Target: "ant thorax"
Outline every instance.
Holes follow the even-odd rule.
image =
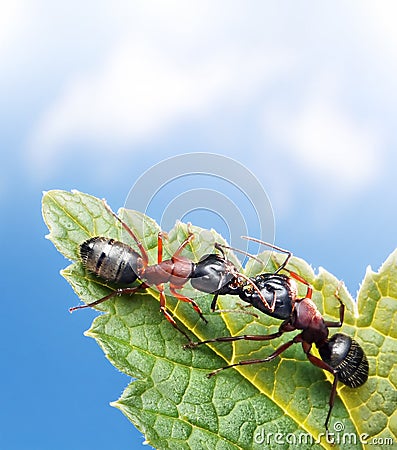
[[[303,330],[304,340],[309,343],[319,343],[324,341],[328,336],[328,329],[321,314],[312,300],[308,298],[296,300],[293,318],[291,324],[297,329]]]

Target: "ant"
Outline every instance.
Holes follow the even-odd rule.
[[[228,284],[237,277],[245,280],[246,284],[252,283],[252,288],[261,299],[261,292],[250,279],[237,271],[236,267],[223,255],[213,254],[207,255],[197,263],[192,262],[188,258],[181,256],[182,250],[194,239],[194,234],[188,229],[188,234],[186,238],[180,245],[170,259],[163,260],[163,232],[158,232],[157,245],[157,264],[149,265],[149,260],[147,252],[138,238],[128,225],[116,214],[109,207],[104,200],[105,207],[120,223],[137,245],[139,252],[122,242],[107,237],[95,236],[83,242],[80,246],[80,255],[83,266],[98,277],[119,287],[104,297],[90,303],[69,308],[69,312],[98,305],[116,296],[131,295],[139,290],[148,288],[154,285],[160,293],[160,310],[168,321],[191,342],[190,338],[178,325],[166,307],[166,297],[163,284],[168,283],[170,292],[177,300],[190,303],[199,316],[204,322],[208,323],[197,303],[192,299],[176,291],[183,287],[189,279],[194,279],[194,288],[204,292],[218,292],[224,284]],[[142,281],[138,286],[126,287],[137,280]]]
[[[331,373],[334,378],[329,400],[329,408],[325,423],[325,428],[328,432],[328,426],[337,391],[338,380],[349,387],[356,388],[367,382],[369,370],[368,360],[361,346],[349,336],[338,332],[328,339],[329,327],[341,327],[343,323],[345,307],[339,296],[339,285],[334,295],[340,303],[339,314],[339,321],[325,321],[312,299],[313,290],[311,285],[301,277],[293,272],[288,271],[290,276],[278,274],[279,268],[274,274],[265,273],[251,278],[265,298],[273,295],[275,306],[273,311],[264,309],[262,302],[258,302],[257,291],[253,292],[251,288],[245,289],[243,282],[236,286],[225,286],[222,293],[237,295],[244,300],[263,312],[276,318],[285,319],[280,326],[278,332],[266,335],[246,335],[221,337],[188,344],[183,348],[193,348],[203,344],[218,342],[229,342],[241,340],[256,341],[265,341],[272,340],[281,336],[286,332],[298,330],[303,330],[291,340],[283,344],[268,357],[260,359],[243,360],[215,370],[207,375],[209,379],[222,371],[234,367],[269,362],[277,357],[295,343],[301,343],[304,352],[311,363],[316,366]],[[305,298],[297,298],[297,292],[294,279],[306,285],[307,289]],[[313,344],[318,348],[321,359],[315,356],[310,352]],[[281,267],[286,271],[284,263]]]
[[[241,299],[263,312],[279,319],[286,319],[291,314],[291,303],[289,299],[296,289],[295,283],[285,275],[277,275],[285,267],[292,256],[291,252],[269,243],[251,237],[241,236],[245,239],[260,243],[276,250],[288,254],[285,260],[274,272],[261,274],[255,277],[249,278],[234,270],[230,270],[231,264],[226,257],[224,249],[234,250],[256,260],[261,264],[264,264],[258,258],[244,251],[215,242],[215,248],[221,252],[222,256],[218,254],[205,255],[200,261],[201,265],[192,277],[191,284],[195,289],[214,295],[211,305],[211,312],[215,311],[219,295],[239,295]],[[299,276],[291,272],[291,275],[300,280]]]

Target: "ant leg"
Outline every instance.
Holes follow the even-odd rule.
[[[160,293],[160,309],[162,313],[165,317],[178,331],[184,335],[189,342],[188,346],[192,342],[188,335],[182,330],[179,328],[176,322],[169,312],[167,311],[166,306],[166,297],[164,291],[164,284],[161,284],[156,286]]]
[[[304,351],[306,352],[305,353],[311,363],[316,366],[324,370],[326,370],[333,374],[334,375],[336,375],[336,373],[334,369],[329,365],[309,352]],[[302,345],[306,344],[303,341]]]
[[[148,262],[148,255],[146,251],[141,242],[131,229],[117,214],[112,211],[108,204],[107,204],[105,199],[103,199],[103,202],[105,207],[108,211],[110,213],[120,222],[122,226],[133,239],[136,243],[141,253],[141,255],[143,262],[143,266],[147,268]]]
[[[163,247],[163,233],[161,230],[158,234],[157,243],[157,262],[159,265],[162,261]]]
[[[170,291],[173,296],[179,300],[183,301],[184,302],[190,303],[194,309],[205,323],[208,323],[207,319],[204,317],[202,312],[200,308],[194,300],[190,298],[185,296],[182,294],[177,292],[175,287],[172,285],[170,285]]]
[[[280,325],[279,331],[275,333],[267,335],[251,335],[229,336],[215,338],[197,342],[192,342],[189,344],[184,346],[185,349],[190,348],[194,348],[200,345],[217,342],[232,342],[240,340],[259,341],[265,341],[274,339],[280,337],[284,332]]]
[[[211,312],[214,313],[241,313],[245,314],[250,315],[258,319],[259,317],[258,315],[249,311],[245,311],[246,308],[251,308],[252,306],[251,304],[243,305],[237,302],[237,306],[239,306],[240,310],[222,309],[216,310],[216,306],[219,294],[218,293],[214,295],[211,305]]]
[[[190,241],[194,239],[194,233],[190,230],[189,223],[188,226],[188,235],[187,237],[178,248],[172,256],[172,258],[176,258],[180,255],[182,251],[190,242]]]
[[[116,296],[127,295],[131,295],[135,293],[137,291],[141,289],[145,289],[150,286],[146,285],[148,284],[142,283],[141,285],[131,288],[122,288],[114,290],[113,292],[102,298],[93,302],[85,304],[86,305],[81,305],[70,308],[69,307],[69,312],[72,312],[79,309],[84,309],[90,307],[95,306],[108,300]]]
[[[192,233],[188,225],[188,235],[187,237],[177,249],[172,256],[171,259],[178,258],[185,247],[189,244],[192,239],[194,239],[194,234]],[[157,258],[157,262],[159,265],[162,261],[163,245],[163,237],[165,233],[161,230],[158,234],[157,244],[158,252]]]
[[[311,299],[312,297],[313,292],[313,288],[311,284],[309,283],[302,277],[296,273],[287,269],[285,269],[290,275],[291,277],[298,281],[307,286],[307,290],[305,298]]]
[[[329,400],[329,408],[325,423],[325,428],[328,433],[328,426],[331,414],[333,408],[336,395],[337,391],[338,375],[337,377],[337,373],[334,377],[334,379],[333,383]]]
[[[207,324],[208,322],[203,315],[202,311],[194,300],[187,297],[182,294],[178,293],[175,286],[170,283],[170,291],[173,296],[179,300],[189,303],[193,306],[194,310],[198,313],[201,319]],[[188,235],[187,237],[178,248],[172,256],[171,259],[177,259],[180,255],[182,251],[190,242],[194,237],[194,235],[190,228],[188,224]],[[162,263],[162,249],[163,245],[162,238],[162,233],[160,232],[158,236],[158,264]],[[165,295],[163,291],[160,293],[163,294],[164,300],[165,303]]]
[[[311,363],[316,366],[331,373],[334,377],[334,379],[329,400],[329,410],[326,418],[325,425],[326,431],[328,431],[328,425],[331,414],[334,404],[335,399],[338,380],[338,374],[335,369],[320,359],[310,353],[310,350],[312,345],[302,341],[302,346],[305,353]],[[296,336],[299,337],[300,335]]]
[[[219,294],[217,293],[216,293],[213,298],[211,305],[211,307],[210,307],[212,312],[214,312],[215,311],[218,298]]]
[[[330,321],[326,321],[325,324],[328,327],[341,327],[344,321],[344,317],[345,307],[344,303],[341,300],[339,294],[339,290],[343,282],[340,282],[334,294],[334,295],[337,299],[339,302],[340,306],[339,313],[340,317],[339,318],[339,322]]]
[[[257,319],[259,319],[259,315],[250,311],[247,311],[248,308],[252,308],[254,306],[250,304],[244,305],[242,304],[237,302],[236,304],[237,308],[235,309],[220,309],[212,311],[214,313],[225,313],[240,314],[244,314],[252,316],[256,318]]]
[[[262,359],[256,359],[239,361],[238,363],[232,364],[218,369],[208,374],[207,377],[210,378],[216,375],[220,372],[227,369],[238,366],[247,365],[253,364],[264,363],[268,362],[274,359],[287,349],[293,344],[295,343],[295,339],[290,340],[279,347],[276,351],[266,358]],[[258,337],[263,337],[272,336],[271,334],[266,336],[255,336]],[[274,333],[276,335],[279,333]]]
[[[330,372],[334,377],[334,379],[329,400],[329,408],[327,416],[325,423],[325,427],[328,432],[328,425],[331,414],[334,404],[335,399],[338,380],[338,375],[336,371],[330,366],[320,359],[316,357],[310,353],[305,352],[310,362],[314,365]]]

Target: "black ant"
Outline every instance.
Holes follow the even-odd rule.
[[[285,319],[289,317],[292,309],[290,298],[296,290],[295,282],[285,275],[277,275],[285,267],[292,256],[291,252],[269,243],[243,235],[242,238],[260,243],[276,250],[288,254],[284,262],[273,272],[261,274],[255,277],[249,278],[231,269],[231,263],[226,257],[224,249],[234,250],[252,258],[263,264],[259,259],[248,253],[216,242],[214,247],[221,252],[222,256],[218,254],[212,254],[204,256],[191,279],[191,285],[196,289],[203,292],[214,294],[210,310],[215,311],[219,295],[237,295],[243,300],[263,312],[279,319]],[[300,279],[297,274],[290,274],[296,278]]]
[[[267,335],[248,335],[221,337],[188,344],[184,348],[193,348],[199,345],[217,342],[230,342],[239,340],[260,341],[267,341],[280,337],[283,333],[298,330],[303,330],[291,340],[283,344],[269,356],[263,359],[244,360],[218,369],[208,374],[209,378],[226,369],[234,367],[268,362],[274,359],[295,343],[301,343],[304,352],[311,363],[316,366],[331,373],[334,377],[333,383],[329,400],[329,408],[325,423],[325,427],[327,431],[331,413],[334,404],[338,380],[350,387],[356,388],[367,382],[369,370],[368,361],[364,352],[360,345],[350,337],[341,333],[334,334],[330,339],[328,336],[330,327],[341,327],[343,323],[345,307],[339,296],[339,286],[335,294],[340,306],[339,322],[325,321],[312,300],[312,286],[299,275],[289,271],[290,277],[276,273],[271,274],[267,273],[251,278],[265,299],[273,296],[275,307],[273,311],[264,309],[262,301],[258,301],[257,292],[241,283],[236,286],[224,286],[222,293],[236,295],[268,315],[278,318],[285,319],[279,328],[278,332]],[[298,298],[294,278],[308,287],[304,298]],[[313,344],[318,348],[321,359],[312,354],[311,349]]]
[[[138,238],[126,223],[112,211],[108,205],[104,202],[106,208],[121,224],[137,245],[139,253],[127,244],[110,238],[98,236],[90,238],[80,245],[80,256],[84,267],[106,282],[122,286],[104,297],[90,303],[70,308],[70,312],[79,309],[95,306],[116,296],[131,295],[139,290],[155,286],[160,294],[160,309],[168,321],[191,342],[187,334],[180,329],[166,307],[166,297],[163,284],[168,283],[170,292],[177,300],[190,303],[199,316],[204,322],[208,323],[197,303],[192,299],[176,291],[183,287],[189,279],[194,280],[193,286],[197,289],[204,292],[211,292],[218,291],[221,287],[237,277],[252,285],[252,289],[257,291],[257,295],[261,299],[261,294],[258,288],[244,275],[238,272],[235,266],[223,256],[216,254],[210,254],[203,258],[197,263],[192,262],[188,258],[181,256],[182,250],[194,239],[194,234],[188,229],[188,235],[175,252],[170,259],[163,260],[163,233],[159,232],[157,242],[157,264],[149,265],[149,260],[147,252]],[[132,287],[124,287],[135,282],[137,280],[141,281],[140,285]]]

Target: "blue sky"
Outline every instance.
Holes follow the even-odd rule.
[[[10,449],[64,449],[110,448],[116,439],[119,448],[138,448],[143,438],[109,402],[118,398],[129,379],[113,369],[93,340],[83,336],[96,312],[88,311],[70,316],[67,309],[78,301],[58,271],[68,264],[43,237],[47,232],[40,213],[41,191],[52,189],[76,189],[106,198],[114,210],[123,205],[129,190],[142,173],[165,158],[188,152],[211,152],[234,158],[255,174],[271,200],[275,216],[276,242],[317,267],[322,266],[343,279],[354,296],[369,264],[376,270],[396,246],[396,177],[397,57],[396,4],[390,1],[322,2],[183,2],[71,1],[66,3],[18,0],[3,4],[0,20],[0,143],[1,147],[0,184],[3,283],[2,400],[0,447]]]

